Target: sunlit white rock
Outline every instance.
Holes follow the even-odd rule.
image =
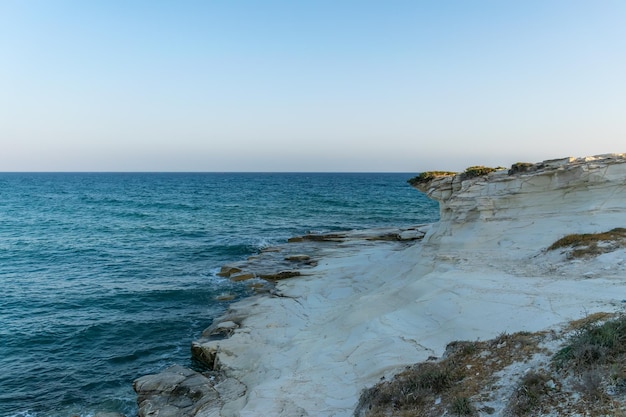
[[[231,338],[205,343],[216,352],[220,370],[247,387],[235,401],[223,401],[222,416],[351,416],[361,390],[415,362],[441,355],[449,341],[493,338],[503,332],[542,330],[596,311],[619,310],[626,292],[624,250],[583,262],[570,262],[558,252],[546,253],[546,248],[557,239],[571,233],[601,232],[626,225],[626,156],[622,154],[546,161],[510,175],[505,169],[472,180],[458,176],[434,179],[420,188],[441,204],[441,220],[430,229],[423,242],[398,252],[390,241],[364,247],[361,251],[322,261],[306,276],[279,282],[273,297],[259,296],[236,303],[227,315],[241,318]]]

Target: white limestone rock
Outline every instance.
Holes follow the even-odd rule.
[[[477,250],[492,250],[498,248],[507,248],[512,256],[526,256],[570,233],[595,233],[626,225],[626,216],[626,154],[608,154],[591,157],[562,159],[547,161],[536,164],[528,171],[511,174],[501,170],[479,177],[464,179],[462,174],[440,178],[414,186],[440,203],[440,220],[434,227],[427,244],[442,246],[451,251],[473,247]]]
[[[225,400],[215,387],[206,394],[220,398],[222,416],[352,416],[361,390],[403,369],[406,365],[442,355],[447,344],[455,340],[486,340],[505,332],[544,330],[597,311],[621,310],[626,289],[626,252],[623,248],[584,262],[573,262],[558,253],[546,252],[546,248],[560,237],[573,233],[602,232],[626,225],[626,157],[623,153],[583,158],[567,158],[526,165],[511,174],[502,169],[481,177],[465,179],[461,175],[435,179],[418,187],[441,204],[441,220],[430,227],[422,241],[399,249],[400,242],[382,242],[323,261],[299,278],[277,282],[273,297],[256,296],[235,303],[218,323],[235,322],[239,325],[228,339],[204,340],[194,343],[238,387],[246,387]]]

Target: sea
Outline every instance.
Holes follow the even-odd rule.
[[[140,376],[161,371],[174,363],[193,368],[189,346],[230,304],[220,299],[234,297],[231,303],[251,294],[246,283],[235,283],[216,275],[222,265],[241,261],[267,247],[286,243],[288,238],[305,234],[391,226],[409,226],[438,220],[438,205],[406,183],[415,173],[0,173],[0,417],[90,417],[99,411],[117,412],[134,417],[138,409],[131,382]]]

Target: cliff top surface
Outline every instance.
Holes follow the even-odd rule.
[[[432,194],[432,189],[466,181],[505,181],[532,175],[542,175],[568,171],[575,169],[582,169],[589,170],[600,169],[609,165],[626,163],[626,153],[613,153],[593,156],[581,157],[569,157],[542,161],[537,163],[519,162],[513,164],[510,168],[498,167],[472,166],[461,172],[439,171],[426,171],[407,181],[417,189],[428,194]]]

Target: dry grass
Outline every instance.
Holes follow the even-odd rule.
[[[594,417],[626,416],[626,317],[600,313],[572,323],[565,330],[568,336],[561,336],[564,347],[548,351],[540,344],[549,336],[548,332],[503,334],[490,341],[454,342],[449,345],[443,358],[410,366],[391,380],[382,382],[363,391],[355,415],[361,417],[406,417],[410,416],[431,417],[446,415],[467,416],[488,416],[497,411],[488,405],[502,404],[497,415],[512,417],[574,415]],[[529,363],[535,363],[522,374],[509,373],[514,382],[502,382],[503,375],[513,369],[523,370]],[[529,360],[537,354],[547,359],[538,362]],[[512,387],[506,390],[503,384],[508,384]],[[507,398],[494,398],[502,394]]]
[[[626,359],[626,317],[622,316],[602,322],[588,322],[583,324],[579,329],[575,330],[567,345],[556,354],[554,358],[554,362],[558,368],[567,367],[585,370],[593,366],[616,362],[621,363]]]
[[[549,251],[564,248],[569,249],[568,258],[582,258],[594,256],[612,251],[622,246],[626,243],[626,228],[615,228],[607,232],[588,234],[574,234],[568,235],[554,242],[548,249]]]
[[[457,397],[452,400],[449,411],[456,416],[473,416],[477,414],[477,410],[472,403],[467,397]]]
[[[533,371],[528,372],[522,377],[507,406],[508,414],[515,416],[527,416],[538,409],[542,401],[548,393],[549,389],[548,383],[551,379],[549,375],[542,371]]]
[[[591,326],[595,325],[600,322],[603,322],[615,317],[615,315],[611,313],[601,312],[596,313],[588,314],[582,318],[577,320],[571,321],[565,330],[568,332],[575,331],[580,331]]]
[[[411,416],[433,417],[442,415],[446,412],[453,415],[472,416],[480,411],[472,402],[472,397],[476,396],[488,385],[494,382],[493,373],[504,368],[512,363],[538,351],[538,345],[544,336],[542,333],[532,334],[523,332],[512,334],[503,334],[490,341],[468,342],[464,341],[454,342],[447,346],[445,357],[435,362],[425,362],[411,366],[395,376],[393,380],[383,382],[363,391],[355,415],[373,417],[394,416],[398,417]]]

